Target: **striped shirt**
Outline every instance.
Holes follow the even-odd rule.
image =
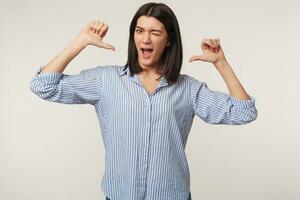
[[[122,66],[112,66],[99,66],[82,70],[79,74],[71,75],[54,72],[40,73],[42,65],[31,81],[30,90],[43,99],[48,101],[69,104],[90,104],[94,106],[99,122],[105,150],[105,170],[101,183],[101,189],[107,197],[113,200],[186,200],[190,192],[190,174],[185,149],[187,140],[192,124],[195,114],[209,124],[219,124],[240,125],[248,123],[256,119],[257,113],[255,106],[255,99],[251,95],[249,100],[240,100],[225,93],[210,90],[205,82],[201,82],[192,77],[181,73],[176,84],[169,84],[163,76],[153,93],[149,95],[137,75],[130,76],[129,69]]]

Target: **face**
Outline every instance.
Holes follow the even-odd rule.
[[[143,69],[150,68],[155,68],[159,67],[162,63],[162,55],[165,49],[168,44],[168,36],[164,26],[160,21],[153,17],[143,16],[138,18],[134,34],[134,39],[138,54],[138,60],[140,65]]]

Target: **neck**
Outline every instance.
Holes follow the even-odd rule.
[[[149,66],[145,66],[141,65],[142,70],[143,68],[142,72],[138,73],[141,75],[146,77],[153,76],[160,76],[163,72],[162,67],[163,69],[163,64],[159,65]]]

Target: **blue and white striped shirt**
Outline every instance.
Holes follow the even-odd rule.
[[[255,99],[251,95],[249,100],[239,100],[227,94],[210,90],[205,82],[201,82],[185,74],[180,74],[177,84],[169,84],[163,76],[155,90],[150,96],[136,74],[131,78],[128,67],[125,71],[123,66],[100,66],[86,69],[75,75],[67,75],[62,73],[52,72],[39,73],[43,65],[31,81],[30,89],[37,95],[43,99],[49,101],[68,104],[90,104],[94,106],[98,117],[105,150],[105,171],[102,178],[101,185],[102,190],[106,196],[113,200],[156,200],[160,199],[169,200],[187,200],[190,190],[190,173],[185,151],[186,142],[195,115],[199,116],[204,121],[211,124],[224,124],[237,125],[249,123],[257,118],[257,112],[255,106]]]

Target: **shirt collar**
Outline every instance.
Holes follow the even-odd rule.
[[[120,70],[119,74],[120,76],[124,75],[124,74],[129,72],[129,67],[128,67],[125,69],[126,66],[123,66]]]
[[[129,71],[129,69],[128,65],[126,69],[125,68],[126,66],[123,66],[120,70],[119,75],[122,76],[126,74],[127,74],[131,73]],[[166,80],[165,76],[162,76],[162,77],[160,81],[159,86],[166,86],[168,85],[167,78]],[[133,79],[137,81],[139,81],[136,79],[138,79],[136,74],[135,73]]]

